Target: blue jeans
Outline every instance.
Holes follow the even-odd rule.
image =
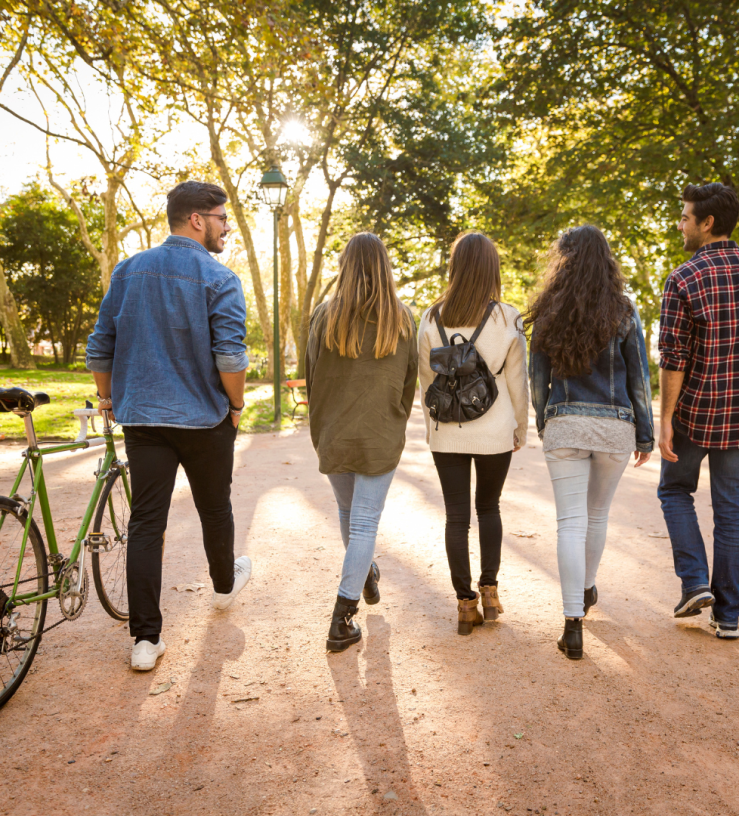
[[[378,527],[388,491],[395,473],[394,469],[388,473],[372,476],[351,473],[329,474],[328,477],[337,500],[342,541],[346,550],[338,595],[349,600],[359,600],[373,560]]]
[[[662,460],[660,485],[658,492],[671,541],[676,574],[681,578],[683,591],[688,592],[709,587],[716,599],[713,609],[714,617],[721,624],[736,625],[739,618],[739,449],[724,450],[703,448],[692,442],[681,424],[673,420],[674,435],[673,449],[679,461],[674,463]],[[709,572],[706,551],[695,511],[693,494],[697,491],[701,463],[707,455],[709,460],[711,493],[714,519],[714,558],[712,579],[709,584]]]

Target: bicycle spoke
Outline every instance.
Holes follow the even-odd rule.
[[[0,619],[2,630],[0,637],[0,701],[4,702],[20,682],[32,659],[38,644],[34,635],[40,633],[47,603],[42,601],[26,605],[19,604],[12,610],[4,609]],[[0,596],[0,605],[6,607],[8,597],[12,595],[24,532],[24,523],[12,513],[4,509],[0,514],[4,519],[0,534],[0,587],[4,587]],[[20,570],[19,593],[44,592],[47,584],[45,557],[42,544],[33,532],[28,538]],[[25,640],[30,642],[23,646]]]
[[[121,620],[128,617],[128,604],[126,574],[127,540],[130,511],[128,500],[122,478],[117,477],[103,494],[96,519],[96,531],[104,534],[108,539],[111,549],[107,552],[101,551],[93,555],[93,571],[99,596],[102,604],[108,613]]]

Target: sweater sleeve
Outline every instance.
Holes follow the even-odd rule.
[[[415,322],[412,315],[408,309],[408,315],[410,319],[412,330],[411,341],[409,345],[408,363],[407,366],[403,392],[402,404],[408,418],[410,418],[411,413],[416,391],[418,376],[418,352]]]
[[[525,446],[527,440],[529,393],[526,361],[527,359],[526,338],[522,331],[518,331],[516,337],[511,344],[508,351],[504,367],[509,394],[513,408],[517,427],[515,433],[519,446]],[[520,329],[520,316],[517,312],[515,317],[516,327]]]
[[[425,393],[429,386],[433,381],[435,376],[430,366],[430,359],[431,341],[429,335],[429,331],[430,325],[428,319],[428,311],[423,316],[420,324],[418,337],[419,341],[419,356],[418,363],[419,377],[421,388],[421,401],[426,427],[426,440],[428,444],[430,440],[430,418],[428,409],[425,403]]]

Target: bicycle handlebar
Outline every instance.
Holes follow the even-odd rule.
[[[74,441],[77,443],[87,441],[89,447],[103,445],[107,442],[104,437],[87,440],[87,423],[88,419],[91,421],[92,431],[96,433],[95,422],[95,418],[99,416],[98,410],[93,408],[75,409],[72,413],[80,420],[80,430],[78,436]],[[108,411],[103,411],[103,433],[110,433],[110,425]]]

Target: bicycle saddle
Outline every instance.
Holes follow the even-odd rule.
[[[24,411],[32,412],[34,408],[43,405],[50,404],[50,397],[45,392],[38,392],[33,394],[23,389],[16,387],[11,388],[0,388],[0,412],[10,412],[16,409]]]

